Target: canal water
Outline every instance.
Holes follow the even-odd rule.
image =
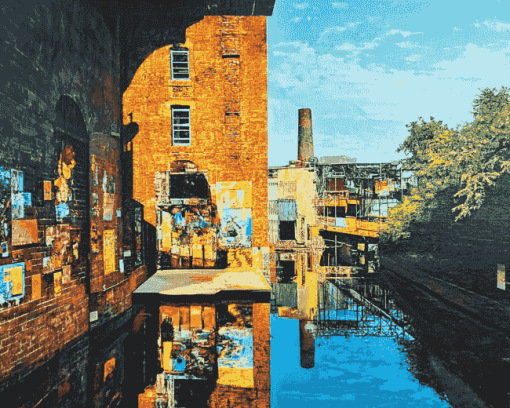
[[[503,373],[510,371],[510,339],[505,335],[452,309],[433,296],[395,275],[384,272],[361,277],[325,279],[309,273],[302,282],[273,283],[270,301],[208,298],[200,303],[195,300],[138,305],[127,315],[121,316],[106,328],[94,331],[71,348],[63,351],[46,365],[0,394],[1,401],[9,401],[9,407],[130,407],[147,408],[250,407],[257,408],[340,407],[510,407],[510,385]],[[47,389],[48,378],[61,379],[57,388]]]
[[[421,373],[416,365],[415,353],[419,353],[421,347],[411,333],[409,318],[396,305],[391,292],[379,283],[360,278],[356,279],[330,279],[317,285],[317,308],[308,311],[300,309],[300,305],[310,306],[309,302],[302,300],[299,296],[310,295],[295,283],[283,284],[273,284],[273,295],[271,313],[271,406],[275,408],[320,406],[325,407],[450,407],[448,396],[433,387],[429,378]]]

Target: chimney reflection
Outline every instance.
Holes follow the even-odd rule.
[[[315,339],[313,335],[313,322],[306,320],[299,320],[300,347],[300,359],[302,368],[313,368],[315,365]]]

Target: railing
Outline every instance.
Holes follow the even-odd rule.
[[[335,227],[337,226],[336,221],[336,217],[332,217],[316,216],[316,218],[317,224],[321,225],[325,225]],[[348,227],[343,227],[346,228]]]
[[[320,272],[325,274],[326,275],[348,275],[352,273],[354,268],[353,266],[322,266],[318,268]]]
[[[335,190],[325,190],[326,195],[331,197],[332,198],[349,199],[349,191],[347,190],[333,191]]]

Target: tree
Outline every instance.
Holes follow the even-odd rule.
[[[451,210],[456,213],[455,222],[465,218],[482,205],[487,187],[493,185],[502,174],[510,172],[510,97],[509,88],[503,87],[499,90],[484,88],[473,103],[473,121],[452,129],[431,117],[430,122],[426,122],[420,117],[418,122],[413,122],[407,126],[410,134],[396,151],[402,151],[411,156],[401,161],[404,168],[414,171],[418,183],[404,202],[391,210],[388,221],[383,229],[381,238],[385,241],[393,241],[410,236],[412,225],[425,220],[430,213],[430,208],[437,204],[438,194],[448,189],[454,191],[453,196],[458,199],[457,205]]]

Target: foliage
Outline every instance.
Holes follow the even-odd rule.
[[[429,122],[425,122],[420,116],[419,121],[407,125],[410,135],[398,148],[397,152],[403,151],[410,156],[401,162],[405,169],[413,170],[418,182],[404,202],[390,211],[390,215],[382,234],[383,241],[395,241],[401,238],[409,237],[411,226],[417,222],[423,221],[428,209],[436,205],[439,192],[454,188],[454,195],[458,200],[458,205],[451,210],[456,213],[455,221],[465,218],[482,205],[487,187],[493,185],[502,174],[510,172],[510,94],[508,88],[502,86],[500,90],[485,88],[473,102],[473,121],[452,129],[431,117]]]

